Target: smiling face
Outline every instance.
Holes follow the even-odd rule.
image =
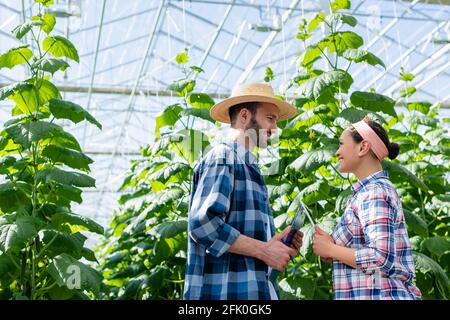
[[[340,146],[335,155],[339,158],[339,171],[345,173],[354,173],[358,166],[360,162],[360,151],[361,143],[356,143],[352,137],[348,128],[342,134],[340,138],[339,137],[339,142]]]
[[[275,133],[276,133],[277,127],[277,121],[279,117],[279,109],[275,105],[268,103],[260,103],[256,111],[256,114],[252,116],[250,121],[246,128],[246,135],[252,140],[254,145],[261,148],[267,148],[269,137]]]

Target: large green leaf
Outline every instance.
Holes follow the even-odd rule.
[[[316,99],[320,97],[327,90],[331,90],[334,92],[341,92],[346,93],[353,82],[353,80],[350,75],[346,72],[341,70],[326,72],[310,79],[303,83],[300,87],[298,93],[304,96],[309,99]]]
[[[303,61],[302,59],[301,65],[308,68],[308,67],[312,66],[312,64],[322,56],[325,46],[322,42],[317,44],[313,45],[307,47],[303,56]],[[311,77],[301,76],[303,77],[298,77],[296,78],[296,82],[304,80],[306,80],[301,78],[305,78],[308,79]]]
[[[56,19],[55,18],[51,13],[45,13],[44,15],[40,17],[40,18],[42,22],[41,29],[48,34],[52,31],[56,23]]]
[[[437,280],[442,284],[444,288],[450,288],[450,280],[440,265],[435,261],[424,254],[417,252],[413,252],[413,254],[415,269],[423,273],[430,273],[434,275]]]
[[[317,181],[303,188],[297,196],[298,200],[302,200],[306,205],[316,203],[321,200],[324,200],[329,199],[330,188],[328,183],[325,181]]]
[[[7,182],[0,184],[0,208],[3,213],[7,213],[17,211],[19,208],[28,206],[30,204],[30,200],[31,188],[27,183],[20,181],[15,182]]]
[[[415,110],[420,112],[426,115],[429,111],[432,104],[427,102],[411,102],[413,103],[408,103],[407,107],[409,111],[411,111]]]
[[[160,129],[163,127],[168,126],[172,126],[179,120],[181,116],[180,114],[183,109],[179,104],[175,104],[167,107],[159,114],[157,115],[156,119],[155,134],[156,138],[160,138]]]
[[[349,201],[352,197],[353,193],[351,188],[349,188],[344,190],[338,195],[335,205],[335,210],[338,214],[342,215],[345,212],[347,205]]]
[[[209,110],[205,109],[199,109],[189,108],[187,109],[183,109],[181,112],[181,116],[193,116],[197,118],[199,118],[215,123],[215,120],[211,118]]]
[[[35,178],[38,182],[51,183],[57,183],[65,185],[80,187],[95,187],[95,180],[87,175],[80,173],[67,171],[55,168],[48,169],[42,170],[36,173]]]
[[[320,12],[316,14],[316,15],[308,24],[307,28],[308,32],[314,31],[318,26],[318,25],[324,21],[325,21],[326,16],[325,13],[321,12]]]
[[[0,55],[0,69],[5,67],[10,69],[17,65],[24,63],[26,63],[32,56],[32,52],[28,47],[28,45],[24,45],[22,46],[16,47],[9,50],[7,52]]]
[[[45,139],[51,139],[54,144],[61,143],[62,146],[66,146],[80,151],[80,147],[76,139],[70,134],[66,132],[59,126],[55,124],[39,121],[28,123],[18,123],[6,128],[6,132],[10,135],[14,142],[21,145],[25,148],[29,148],[31,146],[31,142],[34,142]]]
[[[36,111],[39,105],[38,100],[37,90],[34,85],[30,84],[27,86],[22,86],[18,87],[17,86],[18,90],[14,90],[13,94],[7,97],[12,100],[16,103],[18,109],[20,109],[21,113],[28,115]]]
[[[93,160],[91,158],[80,152],[65,148],[53,145],[48,145],[42,150],[42,155],[50,159],[54,162],[61,162],[72,168],[79,169],[89,172],[90,171],[89,164],[93,163]]]
[[[306,173],[305,174],[317,169],[323,165],[328,164],[333,157],[336,151],[335,148],[328,148],[318,149],[309,151],[303,154],[287,167],[288,170],[302,173]]]
[[[68,253],[79,258],[81,257],[81,251],[85,242],[87,238],[79,232],[73,234],[69,234],[65,232],[57,230],[51,229],[45,228],[47,229],[41,229],[38,234],[42,247],[46,246],[47,248],[46,254],[52,257],[56,256],[62,253]]]
[[[32,84],[25,82],[19,82],[0,88],[0,101],[14,94],[15,93],[28,90],[33,87]]]
[[[58,119],[68,119],[75,123],[85,120],[95,125],[100,129],[102,129],[102,125],[87,111],[77,104],[69,101],[57,99],[51,99],[49,105],[50,110],[53,115]]]
[[[58,90],[54,84],[47,80],[41,80],[43,81],[38,81],[34,84],[39,91],[39,105],[43,105],[50,101],[52,99],[60,99],[61,95]]]
[[[369,63],[369,64],[374,66],[376,65],[380,65],[384,68],[386,68],[382,60],[373,54],[365,50],[361,49],[353,49],[352,48],[345,50],[342,54],[342,56],[348,60],[353,61],[358,63],[360,62],[364,62]]]
[[[20,249],[24,246],[26,241],[36,234],[36,229],[34,221],[32,217],[28,216],[7,215],[0,217],[0,250],[6,252],[16,249]]]
[[[376,113],[372,111],[362,109],[352,108],[347,108],[343,110],[342,110],[338,116],[336,118],[335,123],[343,128],[345,128],[351,124],[362,120],[366,115],[370,115],[372,117],[370,118],[375,118],[378,122],[383,123],[387,122],[386,121],[383,117]]]
[[[37,69],[40,70],[51,73],[53,75],[56,71],[60,70],[64,71],[65,70],[69,67],[68,63],[62,59],[54,58],[43,58],[36,61],[33,66]]]
[[[61,36],[47,36],[43,41],[43,49],[48,52],[52,54],[54,57],[58,57],[63,56],[71,59],[79,63],[79,58],[78,53],[74,45],[67,39]]]
[[[188,97],[187,101],[193,108],[200,109],[205,109],[209,110],[215,103],[213,99],[208,95],[204,93],[191,93]]]
[[[191,171],[191,167],[188,165],[184,163],[177,162],[173,162],[171,163],[166,163],[162,165],[162,167],[155,171],[150,175],[147,178],[149,181],[154,180],[158,181],[162,183],[166,183],[170,178],[182,173],[181,178],[185,178],[187,177],[187,173]],[[184,179],[180,179],[181,182]]]
[[[62,287],[64,286],[70,289],[78,289],[91,291],[99,295],[102,281],[102,277],[100,273],[94,269],[78,261],[66,253],[62,253],[54,258],[48,267],[49,274],[54,278],[58,285]],[[80,288],[75,288],[79,280]],[[79,279],[75,279],[79,276]]]
[[[57,225],[68,224],[72,226],[82,227],[81,230],[86,230],[97,233],[103,235],[104,231],[103,227],[90,218],[76,214],[65,212],[59,212],[52,216],[52,222]],[[77,232],[79,228],[71,228],[72,232]]]
[[[428,192],[430,190],[425,183],[420,180],[417,176],[403,166],[403,165],[392,162],[391,161],[383,160],[382,163],[383,168],[389,172],[390,177],[394,182],[398,181],[410,184],[424,191]]]
[[[353,32],[349,31],[344,31],[342,32],[336,32],[328,36],[326,40],[326,43],[330,53],[336,52],[342,52],[348,49],[356,49],[363,45],[364,41],[360,36]]]
[[[177,221],[166,221],[158,225],[154,228],[155,232],[162,238],[171,238],[183,232],[187,231],[187,220],[183,219],[181,219]]]
[[[354,91],[351,95],[350,100],[353,105],[360,108],[377,112],[381,111],[385,113],[394,117],[398,117],[394,108],[395,101],[389,97],[379,94],[368,92]]]
[[[406,222],[408,227],[417,234],[425,238],[428,234],[428,226],[426,222],[418,215],[415,213],[408,210],[404,209],[404,213]]]
[[[445,253],[450,250],[450,241],[442,237],[438,236],[436,236],[429,238],[425,239],[422,243],[422,246],[426,248],[430,252],[438,257],[440,257]]]
[[[191,164],[198,160],[202,156],[205,149],[209,144],[208,136],[201,131],[196,130],[192,129],[184,129],[179,131],[171,136],[172,145],[171,146],[171,150],[179,156],[183,158]]]

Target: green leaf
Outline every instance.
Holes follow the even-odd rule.
[[[357,19],[354,17],[350,15],[339,13],[334,13],[327,17],[326,21],[330,24],[335,21],[340,21],[345,24],[355,27],[357,23]]]
[[[417,252],[413,252],[414,264],[416,270],[424,274],[426,273],[430,273],[442,284],[444,288],[450,288],[450,280],[440,265],[435,261],[424,254]]]
[[[337,12],[338,10],[345,9],[350,9],[351,5],[349,0],[334,0],[330,5],[332,12]]]
[[[443,254],[450,250],[450,242],[446,239],[442,237],[438,236],[436,236],[429,238],[425,239],[422,243],[423,248],[424,247],[433,254],[440,258]]]
[[[310,79],[303,83],[300,87],[298,93],[304,96],[309,99],[317,99],[328,90],[335,92],[341,92],[346,93],[353,82],[353,80],[350,75],[346,72],[341,70],[326,72]]]
[[[75,256],[79,258],[81,257],[81,251],[85,242],[87,238],[79,232],[72,234],[57,230],[53,229],[49,229],[41,229],[38,234],[40,242],[43,247],[47,246],[46,253],[48,256],[53,257],[65,252]]]
[[[354,32],[348,31],[341,32],[336,32],[332,34],[326,38],[326,44],[329,49],[330,53],[339,52],[343,52],[348,49],[353,48],[351,49],[356,49],[362,46],[364,42],[362,38]]]
[[[178,80],[173,82],[168,88],[169,90],[177,92],[178,95],[183,97],[189,93],[194,89],[196,82],[195,80],[189,80],[181,79],[183,80]]]
[[[91,158],[80,152],[57,146],[53,145],[49,145],[42,151],[42,155],[50,159],[54,162],[61,162],[72,168],[76,169],[80,169],[88,172],[90,171],[89,164],[93,163],[93,160]]]
[[[179,104],[175,104],[167,107],[156,117],[155,134],[156,138],[160,138],[160,130],[162,127],[169,126],[173,126],[181,117],[180,113],[183,109]]]
[[[64,71],[65,70],[69,67],[68,63],[61,59],[53,58],[43,58],[38,60],[33,64],[36,69],[51,73],[53,75],[56,71],[60,70]]]
[[[335,207],[335,211],[340,214],[343,215],[347,207],[347,205],[350,199],[352,198],[353,194],[352,189],[350,188],[343,190],[338,196],[336,199]]]
[[[370,64],[371,65],[375,66],[376,65],[380,65],[384,68],[386,68],[385,65],[382,60],[373,54],[365,50],[361,49],[346,49],[342,54],[343,57],[350,61],[353,61],[357,63],[361,62],[365,62]]]
[[[366,115],[369,115],[371,119],[375,119],[379,122],[382,123],[386,123],[386,121],[383,117],[376,113],[371,111],[367,110],[358,109],[350,107],[345,109],[336,117],[335,122],[335,123],[343,128],[346,128],[350,125],[357,122],[362,120]]]
[[[15,93],[28,90],[33,87],[30,83],[24,82],[19,82],[0,88],[0,101],[14,94]]]
[[[67,224],[74,226],[83,227],[82,230],[86,230],[103,235],[104,231],[103,227],[97,223],[93,220],[87,217],[71,213],[65,212],[59,212],[52,216],[52,222],[58,225]],[[79,231],[71,228],[73,232]]]
[[[324,200],[329,199],[330,188],[328,182],[324,181],[317,181],[302,189],[296,198],[301,199],[306,205],[316,203],[321,200]],[[289,210],[289,212],[291,208],[290,206]]]
[[[18,90],[14,90],[14,93],[8,97],[10,99],[16,103],[17,107],[21,110],[23,114],[29,115],[37,110],[38,106],[38,98],[35,86],[31,84],[28,86],[22,86],[18,87],[17,86]]]
[[[416,115],[414,115],[410,117],[410,123],[414,125],[423,125],[428,126],[432,128],[434,128],[437,126],[438,122],[438,121],[436,118],[428,116]]]
[[[202,156],[205,149],[209,144],[208,136],[201,131],[196,130],[192,129],[184,129],[179,131],[171,136],[171,150],[191,164],[192,164],[196,161]]]
[[[325,21],[326,16],[325,13],[321,12],[318,12],[315,17],[310,21],[307,28],[308,32],[310,32],[316,29],[321,22]]]
[[[95,187],[95,180],[87,175],[80,173],[67,171],[56,168],[51,168],[49,169],[41,170],[36,173],[35,178],[37,182],[53,183],[57,183],[65,185],[80,187]]]
[[[188,61],[188,52],[186,48],[182,53],[179,53],[176,57],[176,62],[181,65],[182,64],[186,64]]]
[[[43,49],[51,53],[54,57],[58,57],[63,56],[71,59],[79,63],[79,58],[78,53],[74,45],[67,39],[61,36],[49,36],[44,39],[43,44]]]
[[[47,80],[43,80],[41,81],[37,84],[41,86],[39,87],[35,84],[37,83],[34,84],[39,91],[39,105],[43,105],[50,101],[52,99],[60,99],[61,97],[59,90],[58,90],[54,84]]]
[[[7,182],[0,184],[0,208],[3,213],[7,213],[17,211],[22,207],[26,207],[30,204],[30,200],[31,188],[27,183],[19,181],[14,182]]]
[[[393,180],[404,182],[412,185],[427,192],[429,191],[429,188],[410,171],[402,165],[390,161],[384,160],[382,162],[383,169],[388,171],[391,178]]]
[[[163,164],[162,168],[159,169],[147,177],[147,180],[150,181],[154,180],[162,183],[166,183],[171,177],[175,177],[177,174],[182,173],[182,177],[187,177],[187,173],[191,171],[191,167],[184,163],[176,162],[172,162],[167,164]],[[180,179],[181,181],[184,179]]]
[[[396,110],[394,109],[395,101],[389,97],[379,94],[368,92],[354,91],[351,95],[350,100],[353,105],[360,108],[377,112],[380,111],[397,118]]]
[[[27,47],[30,45],[21,45],[23,46],[16,47],[11,49],[4,53],[0,55],[0,69],[5,67],[10,69],[17,65],[25,63],[32,57],[32,51]],[[0,99],[1,101],[3,98]]]
[[[183,232],[187,231],[187,220],[183,219],[181,219],[177,221],[166,221],[156,226],[154,229],[158,235],[162,238],[171,238]]]
[[[428,226],[426,222],[418,215],[415,213],[408,211],[410,210],[403,209],[406,222],[407,226],[418,235],[425,237],[428,235]]]
[[[411,111],[415,110],[421,112],[421,113],[426,115],[429,111],[432,104],[427,102],[415,102],[411,103],[408,103],[407,107],[409,111]]]
[[[320,58],[321,58],[324,47],[322,43],[319,43],[319,44],[308,46],[303,56],[303,61],[302,59],[301,65],[307,68],[311,67],[314,62]],[[305,80],[305,76],[301,77],[296,77],[295,80],[299,85],[298,81],[301,80]],[[310,78],[310,74],[306,74],[306,79]]]
[[[35,25],[39,25],[42,23],[40,22],[32,21],[28,21],[13,28],[11,32],[18,40],[22,39],[32,28]]]
[[[80,151],[80,147],[76,139],[70,134],[66,132],[59,126],[55,124],[39,121],[36,122],[18,123],[6,128],[7,133],[10,135],[14,142],[21,145],[27,149],[31,146],[31,142],[34,142],[45,139],[51,139],[55,145],[58,143],[76,150]]]
[[[285,195],[287,195],[291,193],[294,187],[292,184],[288,183],[282,183],[284,184],[271,186],[271,185],[268,186],[270,198],[276,198],[274,199],[280,198]]]
[[[8,215],[0,217],[0,250],[4,252],[8,252],[15,249],[20,249],[24,246],[26,241],[30,238],[36,234],[36,230],[34,222],[32,217],[28,216],[21,216],[17,217],[17,219],[15,215]]]
[[[287,167],[287,170],[298,172],[304,172],[304,173],[313,171],[324,165],[328,164],[331,160],[336,152],[335,148],[328,147],[328,148],[313,150],[307,152],[302,155]]]
[[[204,109],[209,110],[215,103],[213,99],[207,94],[201,93],[192,93],[188,96],[187,100],[188,104],[197,109]]]
[[[94,269],[78,261],[66,253],[62,253],[54,258],[47,269],[49,273],[56,281],[58,285],[62,287],[65,286],[71,289],[89,290],[98,295],[100,291],[102,281],[102,277],[100,273]],[[77,284],[76,277],[80,275],[80,288],[72,288]]]
[[[52,114],[58,119],[68,119],[75,123],[85,120],[95,125],[100,129],[102,129],[102,125],[87,111],[77,104],[69,101],[58,99],[51,99],[49,104],[49,108]]]
[[[56,23],[56,20],[54,16],[50,13],[45,13],[41,18],[42,24],[41,29],[48,34],[52,31]]]
[[[264,81],[266,82],[270,82],[275,79],[274,74],[271,68],[270,67],[266,67],[265,70],[265,74]]]
[[[409,88],[402,89],[400,92],[400,97],[409,97],[413,95],[416,91],[416,88],[414,87],[407,87]]]
[[[215,120],[211,118],[209,110],[205,109],[201,109],[187,108],[189,109],[184,109],[182,110],[180,115],[183,116],[192,116],[206,120],[212,123],[215,123]]]

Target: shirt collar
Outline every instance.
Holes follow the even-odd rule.
[[[256,160],[257,160],[256,157],[243,146],[241,144],[234,140],[226,140],[222,142],[234,149],[239,158],[240,158],[245,161],[246,164],[251,165],[255,164]]]
[[[388,175],[387,171],[381,170],[382,171],[378,171],[369,176],[364,179],[357,182],[352,186],[352,190],[354,194],[358,192],[367,185],[372,182],[383,178],[388,179]]]

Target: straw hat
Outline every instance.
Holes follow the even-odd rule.
[[[228,113],[229,108],[240,103],[253,102],[266,102],[275,105],[280,110],[278,121],[286,120],[295,116],[296,114],[296,108],[286,102],[280,100],[275,97],[271,85],[260,83],[253,83],[251,84],[242,84],[237,86],[233,89],[230,97],[214,105],[210,110],[210,114],[213,119],[225,123],[230,123],[229,112]]]

